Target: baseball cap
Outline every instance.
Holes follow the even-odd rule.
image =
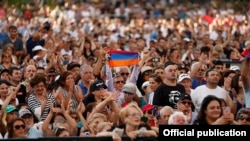
[[[19,109],[18,115],[19,117],[23,117],[23,116],[28,114],[31,115],[33,114],[27,109],[21,109],[20,111]]]
[[[136,85],[132,83],[127,83],[123,86],[122,91],[123,92],[127,92],[132,94],[136,94]]]
[[[248,40],[245,42],[245,46],[248,46],[250,44],[250,40]]]
[[[230,69],[231,70],[235,71],[240,70],[240,67],[238,66],[231,66]]]
[[[149,81],[145,81],[142,85],[141,89],[142,88],[143,89],[148,86],[149,86]]]
[[[185,93],[182,93],[179,98],[179,100],[187,99],[192,100],[190,95]]]
[[[142,109],[143,112],[148,111],[152,109],[153,109],[153,105],[149,104],[146,104]]]
[[[18,111],[16,107],[12,105],[8,105],[5,110],[6,113],[10,113],[14,111]]]
[[[143,66],[141,69],[141,73],[143,73],[147,71],[150,71],[151,70],[152,72],[153,68],[149,66]]]
[[[90,91],[94,91],[98,90],[102,88],[106,89],[107,87],[103,81],[101,80],[97,80],[93,82],[90,86]]]
[[[35,46],[32,50],[33,52],[36,51],[40,50],[47,51],[47,49],[46,49],[40,45]]]
[[[10,73],[9,69],[3,69],[2,71],[1,69],[0,75],[1,75],[5,72],[7,72],[9,75]]]
[[[178,83],[179,83],[185,79],[187,79],[191,80],[190,76],[187,74],[180,74],[178,78]]]
[[[67,65],[67,70],[71,70],[75,67],[79,67],[80,69],[80,64],[79,64],[75,62],[72,62]]]

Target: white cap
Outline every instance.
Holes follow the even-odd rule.
[[[185,79],[187,79],[191,80],[190,76],[187,74],[180,74],[178,78],[178,83],[179,83]]]
[[[246,41],[245,42],[245,46],[248,46],[250,44],[250,40]]]
[[[230,69],[231,70],[235,71],[240,70],[240,67],[238,66],[231,66]]]
[[[145,81],[142,85],[141,87],[142,89],[148,86],[149,86],[149,81]]]
[[[183,40],[187,42],[188,42],[192,41],[187,37],[186,36]]]
[[[40,45],[35,46],[32,50],[33,52],[36,51],[40,50],[47,51],[47,49],[46,49]]]
[[[143,66],[141,69],[141,73],[143,73],[150,70],[153,70],[153,68],[149,66]]]

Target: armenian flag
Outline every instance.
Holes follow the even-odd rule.
[[[139,54],[136,52],[128,51],[112,50],[110,51],[109,52],[110,57],[109,59],[109,63],[110,67],[114,67],[125,66],[135,65],[139,64]]]

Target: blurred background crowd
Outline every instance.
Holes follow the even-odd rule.
[[[83,137],[92,136],[111,136],[115,140],[120,140],[124,135],[133,139],[139,137],[157,137],[159,125],[175,124],[196,125],[214,124],[225,125],[250,125],[250,119],[250,54],[250,5],[248,0],[236,1],[230,0],[137,0],[61,0],[0,0],[0,103],[1,107],[0,118],[0,138],[35,138],[55,136],[79,136]],[[109,50],[117,50],[137,52],[139,56],[139,64],[131,66],[109,67]]]

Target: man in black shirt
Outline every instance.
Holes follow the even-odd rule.
[[[153,105],[156,105],[160,107],[166,106],[170,106],[175,109],[177,108],[177,103],[181,94],[181,93],[185,93],[185,89],[182,85],[178,84],[177,83],[177,65],[171,62],[170,61],[167,65],[166,63],[165,72],[164,70],[165,75],[165,79],[163,81],[164,83],[159,86],[156,90],[154,94],[153,103]]]

